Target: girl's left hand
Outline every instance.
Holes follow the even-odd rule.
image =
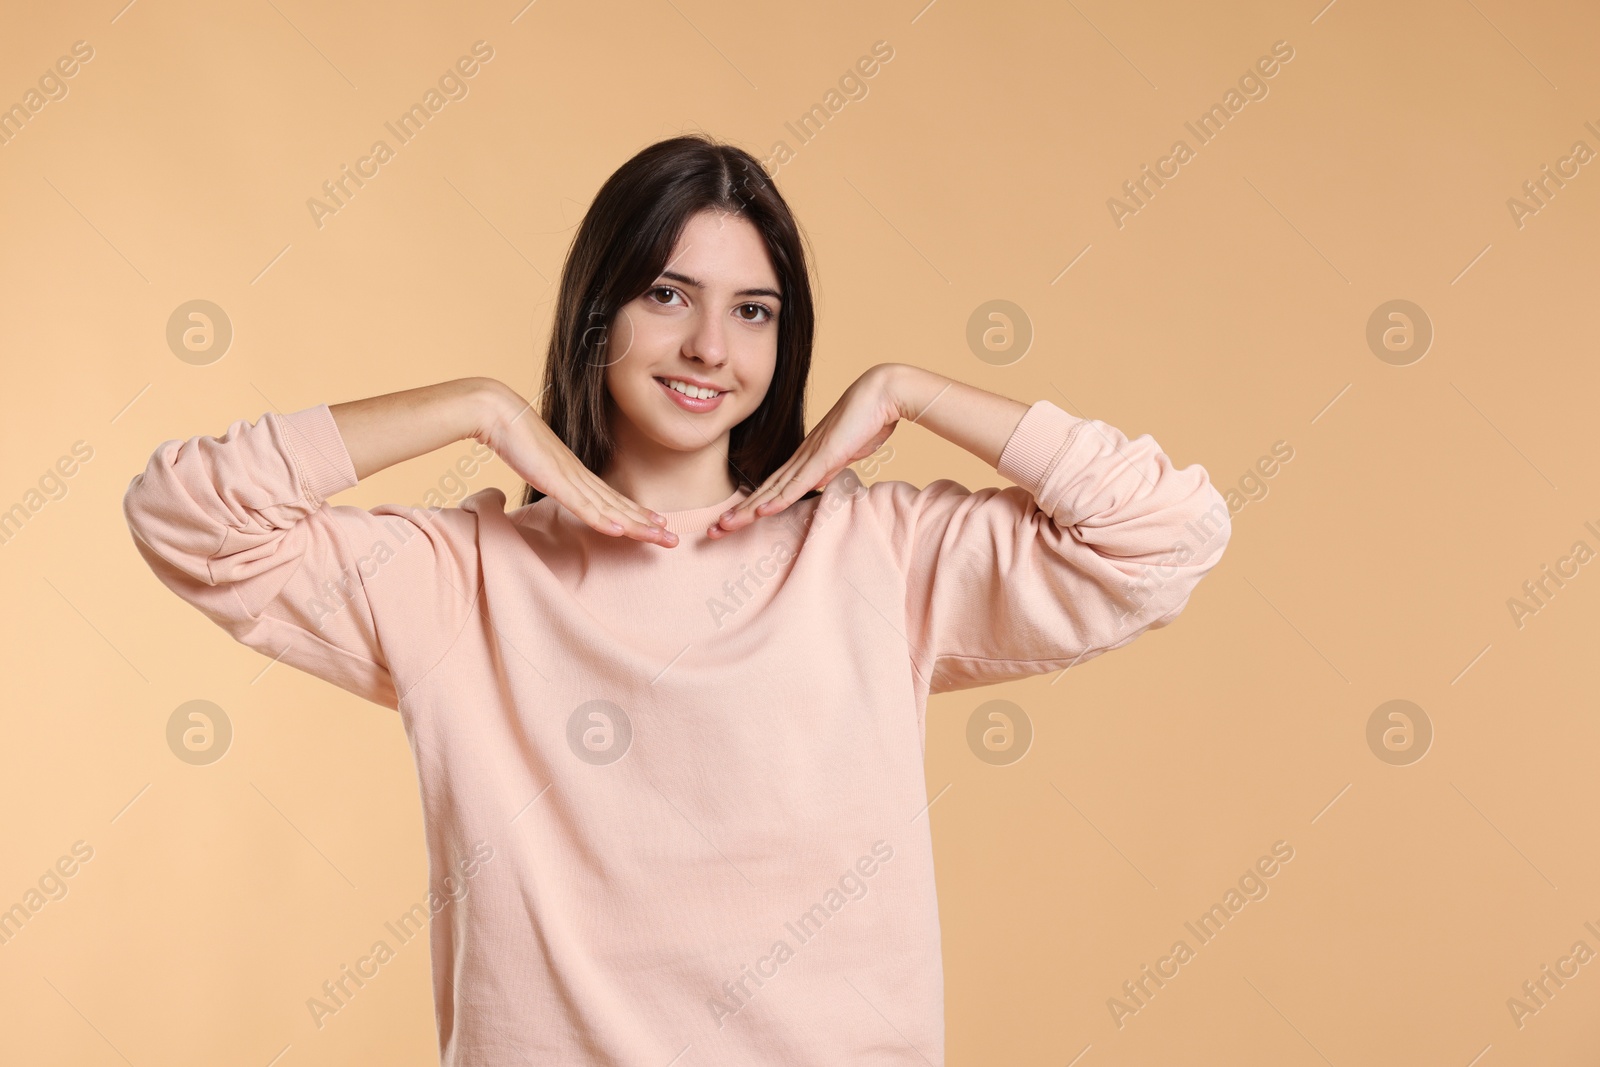
[[[851,385],[819,423],[807,435],[795,453],[742,502],[721,517],[708,531],[708,536],[714,539],[752,523],[756,518],[776,514],[813,489],[821,487],[851,463],[871,455],[888,438],[903,415],[893,386],[895,364],[879,364],[867,370]]]

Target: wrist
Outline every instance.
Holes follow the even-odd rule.
[[[458,380],[457,411],[458,425],[462,427],[462,438],[473,438],[488,445],[514,420],[528,410],[529,405],[525,399],[500,380],[486,376]]]
[[[916,421],[945,387],[949,384],[949,379],[915,365],[902,363],[889,363],[880,365],[883,374],[884,388],[893,407],[901,419]]]

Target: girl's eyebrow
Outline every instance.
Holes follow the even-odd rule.
[[[668,270],[662,272],[660,277],[667,278],[697,288],[706,288],[703,282],[675,271]],[[740,296],[766,296],[782,301],[782,294],[769,288],[747,288],[738,291],[733,295]]]

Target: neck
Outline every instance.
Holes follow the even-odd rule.
[[[739,485],[730,472],[727,457],[728,435],[692,452],[664,448],[652,442],[640,442],[623,432],[616,435],[616,446],[612,459],[600,476],[608,485],[642,506],[662,513],[689,510],[718,504],[734,494]]]

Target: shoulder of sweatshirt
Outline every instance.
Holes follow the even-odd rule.
[[[503,496],[495,498],[508,529],[532,550],[532,559],[545,563],[557,556],[565,558],[575,547],[574,535],[581,535],[586,528],[585,524],[554,497],[545,494],[531,504],[506,506]],[[474,506],[486,514],[492,513],[494,508],[486,501]],[[491,521],[499,520],[491,516]]]

